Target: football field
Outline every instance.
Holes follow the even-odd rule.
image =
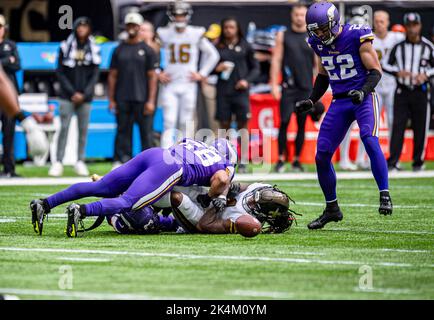
[[[378,214],[378,193],[373,179],[349,179],[338,181],[338,194],[345,219],[339,223],[330,223],[323,230],[309,231],[305,225],[322,213],[323,197],[317,181],[313,179],[276,181],[277,185],[296,201],[293,209],[302,214],[295,225],[286,233],[273,235],[265,234],[249,239],[236,235],[202,235],[168,234],[140,236],[136,235],[118,235],[106,224],[80,238],[68,239],[63,232],[66,222],[64,211],[66,204],[54,209],[45,223],[43,236],[37,236],[32,229],[28,204],[31,199],[43,197],[62,189],[66,185],[22,186],[0,186],[0,293],[15,295],[22,299],[434,299],[434,178],[392,178],[389,183],[394,205],[394,215],[385,217]],[[91,221],[85,220],[87,227]]]

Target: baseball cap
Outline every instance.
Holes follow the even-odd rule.
[[[141,25],[144,21],[143,16],[136,12],[131,12],[126,15],[124,20],[124,24],[132,24]]]
[[[5,26],[6,24],[6,20],[4,16],[2,15],[0,15],[0,25]]]
[[[421,23],[421,18],[419,14],[414,12],[409,12],[411,13],[406,13],[404,16],[404,24],[415,23]]]
[[[214,23],[210,25],[206,33],[205,32],[205,37],[207,37],[209,39],[215,39],[219,37],[221,33],[221,28],[219,24]]]

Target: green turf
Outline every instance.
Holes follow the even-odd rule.
[[[42,197],[59,190],[65,186],[23,187],[0,187],[0,243],[0,247],[91,250],[126,252],[124,255],[93,253],[8,251],[0,249],[0,292],[6,288],[59,291],[60,268],[65,265],[72,267],[73,289],[64,291],[67,297],[76,292],[85,292],[111,294],[131,294],[147,298],[250,299],[288,298],[293,299],[434,299],[434,179],[391,179],[391,190],[396,208],[392,217],[380,216],[377,211],[378,194],[373,180],[339,181],[338,191],[345,217],[341,223],[328,225],[324,230],[308,231],[305,225],[321,213],[321,191],[316,181],[299,181],[277,182],[280,187],[291,195],[298,203],[293,208],[303,214],[297,225],[283,235],[261,235],[252,239],[245,239],[238,235],[177,235],[127,236],[117,235],[106,225],[79,238],[67,239],[63,232],[66,220],[58,215],[51,218],[44,224],[44,234],[41,238],[33,232],[27,203],[33,198]],[[373,291],[359,291],[359,268],[364,265],[372,267]],[[69,261],[59,260],[72,257],[109,259],[111,261]],[[19,294],[20,298],[42,299],[63,297],[26,294]],[[63,213],[64,205],[52,210],[54,214]],[[267,257],[269,261],[255,260],[254,257]],[[147,253],[149,256],[137,256],[132,253]]]
[[[25,177],[48,177],[49,166],[38,167],[19,164],[16,169],[17,173]],[[108,162],[92,162],[88,164],[88,168],[91,174],[94,173],[102,175],[111,170],[112,163]],[[271,172],[273,168],[273,165],[249,165],[247,170],[251,171],[254,169],[256,173],[265,172]],[[64,177],[72,177],[76,176],[74,171],[73,166],[64,166]],[[315,172],[315,164],[304,164],[305,172]],[[411,170],[411,162],[402,162],[401,166],[403,170]],[[434,161],[427,161],[425,164],[427,170],[434,170]],[[291,164],[287,162],[286,167],[286,172],[292,172]],[[335,165],[336,171],[342,171],[339,167],[339,165]]]

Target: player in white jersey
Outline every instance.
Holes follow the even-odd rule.
[[[374,37],[373,46],[377,53],[380,61],[382,65],[387,62],[389,54],[393,47],[399,42],[404,40],[405,36],[403,33],[399,32],[388,31],[390,21],[388,12],[381,10],[379,10],[374,12]],[[383,75],[375,90],[378,98],[381,111],[385,107],[386,112],[389,135],[391,134],[393,119],[393,111],[394,97],[396,86],[396,81],[394,76],[383,72]],[[369,168],[369,159],[366,154],[363,144],[359,143],[359,147],[356,162],[358,166],[364,169]]]
[[[162,84],[159,94],[159,103],[163,108],[164,130],[161,140],[161,147],[168,148],[174,144],[179,137],[174,137],[174,129],[180,130],[186,137],[186,122],[194,120],[197,96],[197,83],[206,78],[212,71],[219,60],[219,55],[213,44],[209,40],[204,37],[206,30],[202,27],[188,25],[192,12],[191,5],[182,1],[175,1],[168,6],[168,14],[171,22],[166,26],[157,29],[157,35],[164,50],[164,60],[162,64],[164,69],[159,73],[159,79]],[[199,55],[201,55],[200,63],[201,62],[200,68],[198,71]]]
[[[267,232],[280,233],[285,231],[290,228],[294,220],[293,211],[289,209],[290,199],[286,194],[275,187],[268,184],[260,183],[254,183],[250,185],[242,185],[238,183],[232,183],[228,195],[228,202],[227,206],[223,211],[216,213],[213,208],[203,208],[199,199],[201,195],[208,192],[207,188],[198,186],[182,187],[177,186],[171,193],[166,195],[155,204],[157,207],[172,207],[173,213],[179,223],[185,231],[196,233],[240,233],[245,236],[255,236],[262,231]]]

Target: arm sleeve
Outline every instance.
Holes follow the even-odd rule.
[[[199,48],[203,55],[201,61],[201,67],[199,71],[199,72],[203,77],[207,77],[215,67],[217,64],[219,60],[219,55],[217,50],[214,46],[209,40],[202,36],[202,37],[199,41]]]
[[[399,43],[393,47],[393,48],[385,61],[382,66],[384,72],[395,76],[399,69],[396,63],[396,54]]]
[[[248,73],[245,78],[249,83],[253,82],[259,75],[260,74],[260,70],[259,63],[254,56],[254,51],[250,45],[247,45],[247,63],[248,69],[249,67]]]
[[[7,42],[10,44],[11,48],[10,54],[6,55],[7,56],[1,59],[1,64],[6,72],[15,72],[21,69],[20,59],[16,45],[12,42]],[[12,55],[15,59],[15,62],[11,62],[10,58]]]
[[[110,67],[110,69],[118,69],[118,53],[119,49],[118,51],[119,46],[115,48],[111,58]]]
[[[92,100],[94,92],[94,88],[99,78],[99,68],[97,65],[93,65],[92,68],[92,73],[90,77],[89,78],[83,93],[85,97],[85,100],[88,101]]]
[[[429,66],[426,70],[425,72],[428,78],[433,78],[434,76],[434,46],[430,45],[429,47],[430,51]]]
[[[73,86],[65,74],[65,68],[63,65],[63,54],[61,49],[59,49],[58,55],[58,59],[56,73],[58,79],[60,83],[62,89],[66,94],[67,96],[71,97],[75,92],[75,90]]]
[[[159,63],[157,54],[153,51],[153,49],[149,47],[146,51],[147,55],[146,64],[146,71],[157,69],[159,67]]]
[[[327,90],[329,85],[329,77],[326,75],[319,73],[315,80],[313,90],[309,98],[314,104],[322,97]]]

